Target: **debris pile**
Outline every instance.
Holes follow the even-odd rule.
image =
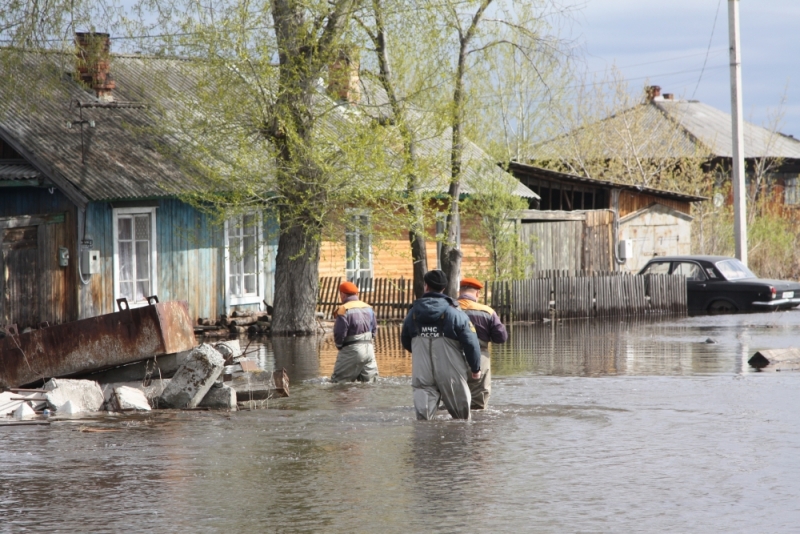
[[[198,318],[195,328],[195,333],[202,334],[208,337],[219,337],[234,334],[268,335],[271,331],[271,323],[269,310],[265,312],[257,311],[233,311],[230,316],[222,314],[218,320],[214,320],[207,318]]]
[[[236,410],[242,408],[251,409],[264,407],[269,399],[288,396],[290,390],[286,370],[271,372],[261,370],[257,361],[244,357],[238,339],[209,344],[202,344],[176,358],[167,367],[179,361],[170,379],[153,375],[153,370],[146,365],[128,365],[121,368],[91,375],[100,380],[53,378],[47,381],[41,389],[14,389],[0,393],[0,425],[5,420],[17,424],[38,422],[46,425],[49,416],[70,417],[105,411],[116,412],[149,411],[154,408]],[[131,380],[116,382],[106,382],[106,378],[123,377]]]

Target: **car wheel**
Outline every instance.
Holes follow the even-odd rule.
[[[733,313],[739,310],[734,304],[727,301],[718,300],[711,303],[708,308],[708,312],[711,314],[720,314]]]

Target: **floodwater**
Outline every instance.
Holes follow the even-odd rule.
[[[330,341],[307,338],[278,339],[250,346],[265,368],[285,367],[292,378],[292,397],[275,401],[269,409],[234,413],[162,412],[137,416],[104,416],[37,427],[0,428],[0,532],[46,531],[55,532],[424,532],[500,531],[789,532],[800,528],[800,372],[753,372],[745,362],[757,349],[800,346],[800,310],[771,314],[687,318],[644,322],[571,322],[513,326],[510,343],[494,349],[492,409],[474,416],[473,422],[415,421],[411,404],[410,359],[400,347],[396,328],[383,328],[378,346],[381,381],[373,385],[330,385],[319,378],[331,373],[336,352]]]

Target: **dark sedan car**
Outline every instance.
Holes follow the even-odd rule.
[[[724,313],[787,309],[800,305],[800,283],[787,281],[760,279],[754,274],[738,259],[719,256],[665,256],[652,258],[638,274],[671,274],[686,276],[688,311],[692,313]]]

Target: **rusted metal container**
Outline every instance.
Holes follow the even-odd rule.
[[[80,373],[108,368],[157,356],[191,349],[197,345],[186,303],[181,301],[169,301],[49,327],[17,335],[8,335],[0,340],[0,386],[15,387],[31,384],[46,378],[68,376]]]

